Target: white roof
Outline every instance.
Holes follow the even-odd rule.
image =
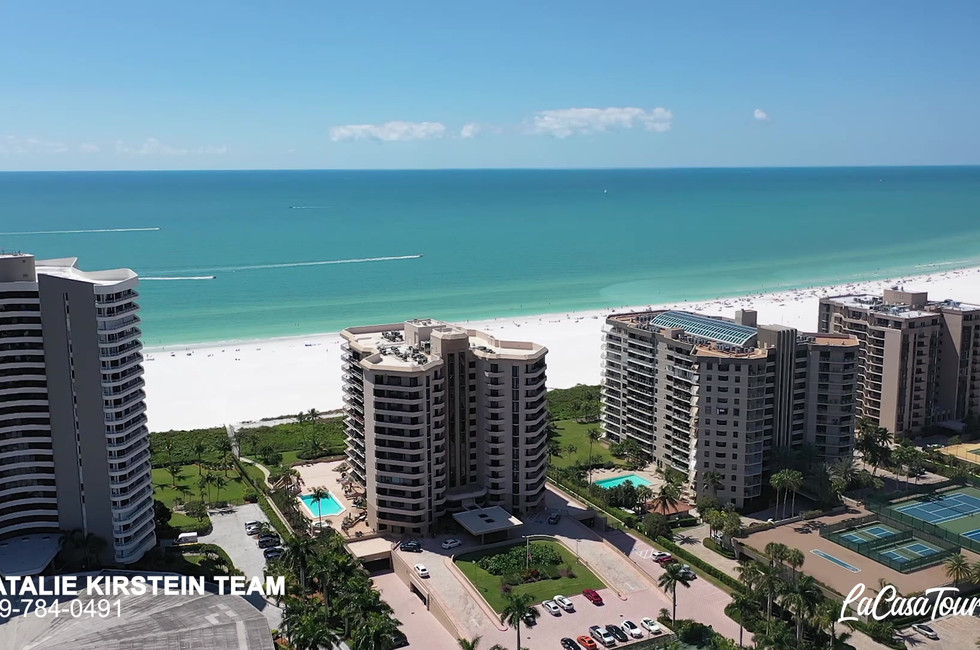
[[[524,523],[499,506],[492,507],[469,510],[453,514],[453,518],[469,532],[474,535],[481,535],[521,527]]]

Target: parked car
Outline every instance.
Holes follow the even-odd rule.
[[[622,628],[614,624],[606,625],[606,631],[610,633],[618,641],[624,643],[629,641],[629,638]]]
[[[561,639],[561,645],[564,650],[581,650],[581,646],[574,640],[570,638],[566,637]]]
[[[554,601],[550,600],[546,600],[542,602],[542,606],[546,611],[554,616],[561,616],[561,609]]]
[[[678,561],[671,556],[663,557],[659,558],[655,561],[662,566],[665,566],[669,564],[675,563]]]
[[[592,637],[605,647],[607,648],[616,646],[616,638],[606,630],[598,626],[591,626],[589,630]]]
[[[643,637],[643,633],[642,629],[630,620],[625,620],[622,625],[623,630],[632,637],[638,639]]]
[[[461,546],[462,542],[457,539],[450,538],[442,542],[441,547],[444,549],[450,549],[455,548]]]
[[[561,518],[561,513],[555,512],[549,516],[547,520],[548,524],[558,524]]]
[[[268,537],[264,538],[260,538],[258,541],[258,547],[261,549],[265,549],[278,546],[280,545],[280,539],[277,537]]]
[[[530,611],[522,617],[524,624],[528,626],[532,626],[536,625],[537,619],[537,610],[533,608],[531,609],[534,611]]]
[[[654,619],[647,617],[641,618],[641,625],[651,633],[651,635],[656,635],[661,633],[662,629],[658,623]]]
[[[911,626],[913,630],[926,637],[933,640],[938,640],[939,638],[938,634],[930,626],[923,624],[915,624]]]
[[[266,532],[259,534],[257,539],[261,541],[265,539],[273,539],[279,541],[280,539],[279,534],[272,532]]]
[[[688,580],[692,580],[697,578],[697,576],[688,564],[683,564],[680,572],[680,576]]]
[[[275,559],[281,557],[284,553],[284,548],[277,546],[275,546],[270,548],[266,548],[263,553],[264,557],[267,559]]]
[[[421,545],[418,541],[410,540],[411,541],[402,542],[400,545],[401,550],[408,552],[422,553],[422,549]]]
[[[429,573],[427,569],[423,564],[417,564],[413,566],[415,571],[421,578],[429,578]]]
[[[571,600],[561,595],[556,595],[553,599],[556,604],[560,607],[567,612],[574,612],[575,610],[574,605]]]
[[[582,593],[585,598],[595,605],[603,605],[603,601],[601,597],[595,590],[591,589],[584,589]]]
[[[670,553],[662,551],[653,550],[651,553],[651,557],[655,562],[661,558],[671,557]]]
[[[244,526],[246,529],[252,527],[256,526],[260,526],[262,522],[255,520],[245,521]]]
[[[597,645],[595,641],[591,636],[586,635],[582,635],[577,638],[577,642],[586,650],[597,650]]]

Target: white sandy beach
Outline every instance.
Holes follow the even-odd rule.
[[[313,408],[323,411],[341,408],[340,335],[332,333],[291,338],[212,344],[170,346],[146,350],[145,372],[149,425],[152,431],[207,427],[296,413]],[[631,306],[596,311],[555,314],[464,323],[468,327],[485,330],[502,340],[531,340],[548,347],[548,388],[565,388],[579,384],[598,384],[600,379],[600,348],[604,318],[610,313],[649,308],[676,308],[733,318],[736,309],[757,309],[760,324],[781,324],[807,331],[816,331],[819,297],[854,293],[880,293],[883,288],[900,284],[907,289],[928,291],[931,300],[952,299],[980,304],[980,267],[879,281],[856,283],[697,302]]]

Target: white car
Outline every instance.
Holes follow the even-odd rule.
[[[424,565],[420,564],[414,565],[414,569],[419,576],[423,578],[429,578],[429,573],[427,569]]]
[[[552,599],[557,605],[567,612],[574,612],[575,610],[574,605],[571,600],[561,595],[557,595]]]
[[[550,600],[546,600],[542,602],[542,605],[546,611],[554,616],[561,616],[561,609],[554,601]]]
[[[661,551],[653,550],[651,553],[651,559],[656,560],[663,558],[667,558],[671,557],[671,553]]]
[[[646,629],[653,635],[661,633],[662,629],[658,623],[653,619],[648,617],[644,617],[641,620],[642,627]]]
[[[461,546],[462,542],[457,539],[450,538],[442,542],[441,547],[444,549],[450,549],[455,548]]]
[[[639,639],[644,636],[642,630],[633,621],[627,620],[622,623],[622,629],[634,639]]]
[[[912,629],[922,635],[930,639],[934,640],[938,640],[939,638],[938,634],[930,627],[924,624],[916,624],[912,625]]]

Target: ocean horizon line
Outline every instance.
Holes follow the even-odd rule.
[[[426,172],[515,171],[519,172],[550,171],[683,171],[782,170],[820,170],[879,169],[965,169],[980,168],[980,161],[971,163],[907,164],[900,165],[888,164],[795,165],[702,165],[680,166],[632,166],[512,167],[489,166],[483,167],[429,167],[357,168],[278,167],[262,168],[254,167],[232,168],[115,169],[74,169],[50,170],[32,169],[28,170],[0,169],[0,174],[75,174],[126,173],[182,173],[273,172]]]

